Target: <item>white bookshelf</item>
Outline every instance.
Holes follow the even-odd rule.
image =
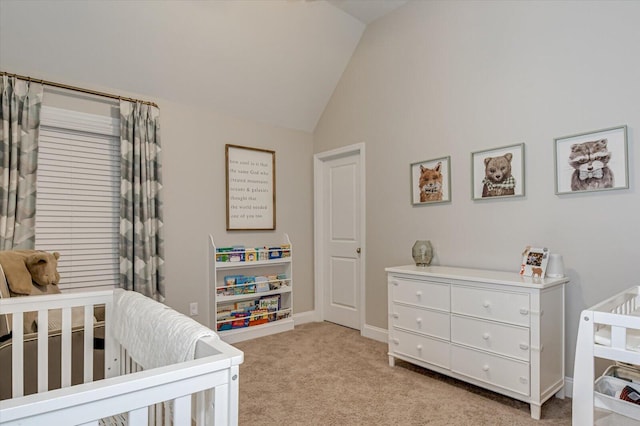
[[[212,236],[209,236],[209,300],[211,304],[209,322],[210,328],[214,329],[225,342],[232,343],[264,336],[293,329],[293,291],[292,268],[293,248],[287,234],[284,234],[281,241],[262,247],[245,247],[245,251],[237,250],[220,252],[217,250],[227,250],[233,246],[217,246]],[[277,310],[270,310],[267,316],[268,322],[256,324],[264,320],[265,314],[263,313],[242,318],[226,317],[226,312],[237,310],[238,303],[251,302],[259,303],[261,299],[269,298],[279,296],[279,305]],[[229,286],[224,277],[241,274],[246,277],[268,277],[269,290],[254,293],[251,289],[256,283],[243,283]],[[239,326],[243,322],[250,325]],[[267,258],[261,260],[260,255]],[[270,258],[278,255],[282,257]],[[279,275],[281,278],[272,278]]]

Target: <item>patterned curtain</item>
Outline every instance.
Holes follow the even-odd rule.
[[[1,109],[0,114],[0,250],[19,249],[33,249],[35,245],[36,180],[40,115],[43,93],[43,85],[3,75],[0,82]]]
[[[120,232],[120,287],[135,291],[160,301],[164,301],[165,295],[163,223],[161,191],[162,185],[160,154],[161,155],[159,118],[158,108],[138,102],[120,101],[121,127],[121,198],[120,215],[121,219]]]

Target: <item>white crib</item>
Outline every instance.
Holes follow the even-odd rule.
[[[214,336],[198,339],[195,350],[195,359],[177,364],[144,370],[129,358],[126,350],[114,337],[113,328],[115,301],[119,290],[0,299],[0,314],[13,314],[12,357],[12,398],[0,401],[0,425],[100,425],[105,424],[154,425],[235,425],[238,421],[239,366],[243,361],[243,353]],[[60,377],[62,388],[48,391],[48,327],[37,327],[37,393],[25,395],[23,380],[23,316],[14,314],[38,311],[38,324],[47,324],[50,309],[62,309]],[[71,357],[72,307],[84,307],[84,360],[73,359],[73,363],[84,362],[84,383],[71,385],[72,361]],[[105,308],[104,344],[104,379],[94,381],[94,307]]]
[[[640,365],[640,287],[633,287],[581,312],[574,367],[572,414],[573,425],[580,426],[598,424],[625,425],[640,424],[640,406],[619,399],[598,390],[594,370],[594,358],[602,358],[628,364]],[[613,386],[624,386],[626,382],[612,379]],[[603,379],[608,377],[599,377],[598,382]],[[640,391],[640,386],[633,385]]]

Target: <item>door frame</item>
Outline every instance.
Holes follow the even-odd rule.
[[[366,320],[365,276],[366,266],[366,189],[365,184],[366,180],[365,165],[365,143],[359,143],[315,154],[314,161],[314,272],[315,291],[314,296],[314,309],[321,322],[325,319],[323,298],[326,285],[325,272],[322,268],[325,258],[325,248],[323,243],[324,227],[324,209],[326,201],[324,194],[324,163],[340,157],[358,155],[360,159],[360,174],[359,178],[360,190],[360,245],[361,249],[360,258],[359,308],[360,306],[359,330],[362,335]]]

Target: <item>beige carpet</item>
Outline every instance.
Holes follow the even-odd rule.
[[[245,352],[245,361],[240,370],[240,425],[511,425],[571,425],[571,400],[552,398],[543,405],[541,421],[531,420],[529,405],[400,361],[393,368],[388,365],[387,346],[380,342],[361,337],[357,331],[326,322],[304,324],[291,331],[239,343],[234,345]]]

